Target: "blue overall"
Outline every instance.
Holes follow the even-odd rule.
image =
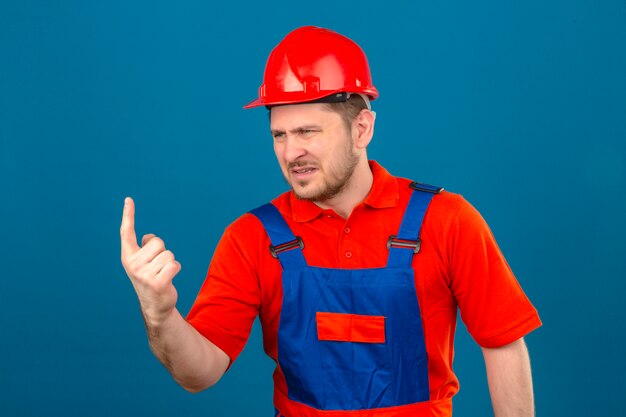
[[[435,187],[413,183],[414,190],[408,204],[397,236],[390,237],[387,267],[368,269],[334,269],[308,266],[304,257],[302,241],[296,238],[275,206],[268,204],[251,211],[263,224],[272,244],[272,252],[280,261],[282,268],[283,301],[278,332],[278,362],[287,383],[289,399],[320,410],[360,410],[405,405],[429,400],[428,366],[422,323],[415,286],[412,258],[419,250],[419,235],[424,215],[433,195],[441,190]],[[366,320],[373,316],[383,323],[384,339],[374,343],[330,340],[320,340],[316,317],[318,313],[345,314]]]

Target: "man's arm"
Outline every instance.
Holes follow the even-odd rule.
[[[149,325],[146,319],[146,326],[151,350],[163,365],[169,370],[176,382],[188,391],[194,393],[199,392],[215,384],[225,372],[230,362],[229,357],[220,349],[204,337],[181,316],[177,309],[173,309],[168,317],[159,325]]]
[[[141,248],[137,243],[134,227],[134,203],[131,198],[126,198],[120,232],[121,238],[121,255],[122,263],[138,296],[150,344],[151,350],[182,387],[191,392],[198,392],[215,384],[225,372],[230,362],[229,357],[220,349],[195,330],[192,326],[185,321],[176,308],[177,292],[172,283],[173,278],[179,273],[181,266],[171,251],[165,249],[164,242],[153,234],[143,236]]]
[[[529,356],[524,340],[520,338],[514,342],[498,348],[482,348],[485,361],[489,388],[495,417],[534,417],[534,403],[532,381]]]

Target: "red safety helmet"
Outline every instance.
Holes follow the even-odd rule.
[[[314,101],[341,93],[351,93],[364,94],[374,101],[378,96],[378,92],[372,83],[368,61],[362,49],[354,42],[348,38],[330,30],[311,26],[305,26],[290,32],[271,52],[266,65],[263,83],[259,89],[259,97],[243,108],[251,107],[301,103]]]

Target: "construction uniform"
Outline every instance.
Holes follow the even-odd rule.
[[[291,191],[283,194],[268,204],[241,217],[227,228],[216,250],[206,280],[188,316],[188,322],[229,356],[232,364],[245,345],[254,319],[259,315],[263,330],[264,350],[276,363],[274,401],[279,417],[354,416],[451,416],[451,399],[460,387],[452,369],[453,345],[457,309],[472,336],[481,347],[497,348],[517,340],[542,324],[537,313],[521,289],[480,214],[459,195],[392,176],[372,160],[373,186],[365,200],[345,219],[310,202],[297,199]]]

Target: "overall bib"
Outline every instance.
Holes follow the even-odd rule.
[[[428,365],[422,323],[415,285],[416,276],[412,267],[413,256],[419,252],[419,235],[424,215],[433,195],[442,189],[422,184],[412,183],[413,192],[404,214],[397,236],[391,236],[388,241],[389,255],[386,267],[369,269],[337,269],[308,266],[302,252],[304,244],[300,238],[296,238],[275,206],[268,204],[251,211],[263,224],[273,246],[269,247],[282,266],[283,301],[278,332],[278,363],[287,383],[288,397],[283,400],[301,403],[316,410],[367,410],[398,406],[429,401]],[[286,412],[277,404],[277,416],[284,416]]]

